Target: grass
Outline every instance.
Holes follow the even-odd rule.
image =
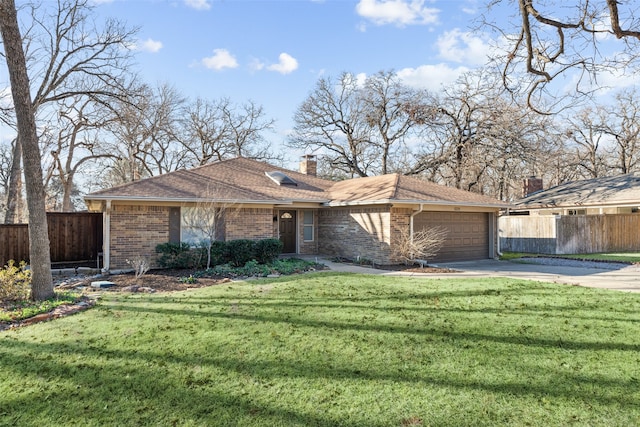
[[[640,253],[635,252],[631,253],[604,253],[582,254],[552,255],[522,253],[510,252],[504,252],[501,257],[502,260],[512,260],[524,257],[534,257],[545,256],[566,258],[583,260],[606,261],[632,263],[640,263]]]
[[[391,426],[448,425],[459,426],[640,425],[640,295],[510,279],[426,279],[320,273],[236,283],[172,294],[106,294],[96,307],[77,315],[16,330],[0,332],[0,425],[41,426],[71,425],[286,426]]]
[[[81,299],[81,294],[76,292],[56,292],[55,297],[44,301],[35,302],[30,300],[23,300],[11,302],[6,302],[0,306],[0,323],[21,320],[34,316],[38,314],[48,312],[57,307],[66,304],[75,303]]]

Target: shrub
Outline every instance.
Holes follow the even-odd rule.
[[[150,268],[150,264],[149,260],[145,257],[141,256],[137,256],[130,260],[128,259],[125,261],[134,269],[135,277],[139,278],[146,274]]]
[[[156,245],[156,252],[159,253],[158,262],[160,266],[165,268],[186,269],[202,267],[203,263],[206,259],[206,252],[201,248],[191,248],[188,243],[183,242],[181,243],[167,243]]]
[[[211,256],[211,266],[215,266],[218,265],[223,264],[229,261],[226,257],[227,257],[227,246],[226,242],[222,241],[212,241],[210,250]]]
[[[392,247],[392,256],[408,265],[435,257],[442,247],[446,239],[446,229],[439,227],[432,227],[417,231],[410,235],[409,230],[404,230],[399,236],[397,240]]]
[[[261,277],[265,277],[272,273],[272,269],[268,265],[257,263],[259,262],[255,260],[251,260],[246,263],[244,267],[238,269],[238,274],[245,276],[251,277],[256,276]]]
[[[228,260],[235,267],[242,267],[249,261],[253,260],[255,257],[255,242],[247,239],[239,239],[237,240],[233,240],[226,242],[226,248],[225,252]]]
[[[264,264],[268,264],[276,260],[281,253],[283,248],[283,243],[278,239],[273,238],[269,239],[265,239],[255,242],[255,258],[259,263]]]
[[[0,301],[12,301],[25,300],[29,298],[31,279],[31,271],[26,269],[26,264],[23,260],[17,267],[12,259],[10,260],[6,266],[0,270]]]

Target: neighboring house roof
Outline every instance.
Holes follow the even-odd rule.
[[[335,182],[270,165],[266,163],[244,158],[237,158],[216,162],[189,170],[182,170],[118,186],[89,194],[84,199],[91,200],[124,200],[189,202],[214,198],[219,200],[252,203],[276,203],[313,202],[331,205],[375,204],[397,202],[466,205],[489,207],[507,207],[507,205],[493,198],[397,174],[352,179]],[[291,180],[283,180],[283,174]]]
[[[525,209],[567,207],[608,206],[612,206],[640,204],[640,177],[632,174],[611,177],[597,178],[566,183],[541,191],[532,194],[516,203],[516,209]]]

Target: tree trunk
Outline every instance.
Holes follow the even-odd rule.
[[[50,298],[54,296],[50,257],[50,247],[45,206],[45,195],[41,162],[41,156],[38,144],[35,120],[30,94],[30,88],[21,36],[17,20],[17,12],[14,0],[0,0],[0,31],[2,36],[9,75],[17,122],[19,139],[22,147],[29,220],[30,263],[32,276],[32,286],[31,299],[38,301]]]
[[[65,178],[61,177],[63,188],[62,212],[74,212],[74,207],[73,207],[71,198],[73,189],[73,181],[74,173],[70,171]]]
[[[11,170],[9,180],[9,186],[7,194],[7,210],[5,216],[5,224],[11,224],[20,223],[22,218],[22,164],[22,151],[20,142],[17,137],[13,151]]]

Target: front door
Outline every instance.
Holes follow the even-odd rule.
[[[283,253],[296,253],[296,210],[279,211],[279,237],[283,244]]]

